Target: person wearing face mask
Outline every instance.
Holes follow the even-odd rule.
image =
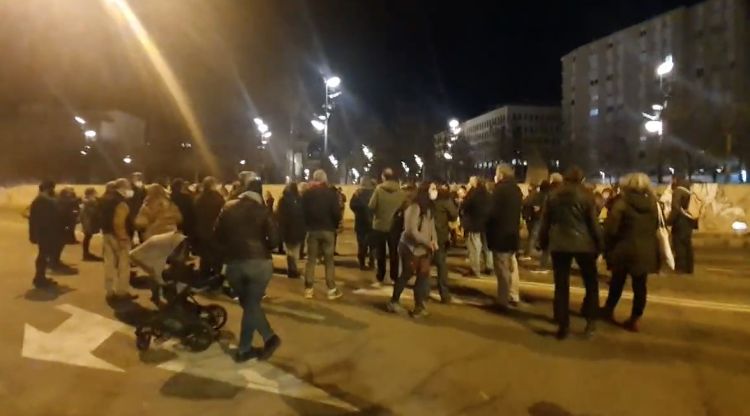
[[[103,240],[103,254],[106,297],[108,301],[123,300],[131,300],[138,297],[129,293],[129,286],[130,266],[129,253],[132,241],[129,230],[133,229],[132,218],[128,201],[135,195],[127,179],[122,178],[115,181],[113,186],[114,191],[106,194],[102,201],[101,207]]]
[[[437,270],[438,289],[442,303],[451,303],[451,295],[447,285],[448,272],[446,260],[447,252],[450,242],[450,223],[456,220],[458,216],[458,209],[451,195],[449,188],[445,184],[438,187],[437,183],[431,183],[429,190],[429,197],[434,203],[435,226],[437,237],[438,247],[434,254],[434,260]]]

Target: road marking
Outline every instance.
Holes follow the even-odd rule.
[[[93,355],[92,352],[115,332],[127,328],[124,324],[67,304],[57,306],[57,308],[72,315],[60,325],[49,333],[45,333],[28,324],[25,324],[22,352],[23,357],[40,360],[58,362],[73,365],[119,372],[125,371]]]
[[[355,289],[352,293],[365,296],[387,297],[391,297],[392,295],[393,288],[388,286],[384,286],[379,288],[367,288]],[[475,298],[461,297],[454,295],[452,298],[452,304],[462,305],[483,306],[493,303],[490,301],[485,301]],[[404,299],[413,299],[413,292],[409,291],[404,291],[400,297]],[[429,297],[434,300],[439,301],[440,299],[439,295],[431,292]]]
[[[325,316],[311,312],[293,309],[288,307],[276,304],[268,303],[269,304],[264,304],[264,308],[270,311],[300,317],[305,319],[312,320],[320,322],[325,321]]]

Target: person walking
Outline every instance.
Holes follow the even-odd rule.
[[[217,220],[214,232],[215,241],[221,246],[226,266],[227,280],[238,297],[243,310],[239,343],[234,360],[242,363],[254,357],[252,346],[253,334],[257,331],[263,339],[265,345],[257,358],[267,361],[281,345],[281,339],[273,331],[262,307],[261,302],[273,273],[271,250],[278,245],[278,233],[271,214],[263,201],[260,181],[251,181],[247,186],[245,192],[239,194],[237,198],[226,203]]]
[[[374,253],[372,247],[372,220],[373,216],[368,204],[374,192],[374,182],[368,177],[361,177],[360,186],[353,194],[350,203],[350,208],[355,217],[355,231],[358,249],[357,256],[360,270],[368,270],[372,268],[374,263]]]
[[[129,253],[132,239],[129,230],[134,229],[129,222],[131,217],[129,211],[128,200],[133,197],[133,192],[127,179],[122,178],[115,181],[114,186],[114,192],[108,194],[101,200],[104,269],[106,297],[108,301],[117,300],[129,300],[136,299],[137,295],[129,294],[129,284],[130,268]]]
[[[166,190],[160,184],[151,184],[146,189],[146,197],[135,219],[135,226],[145,241],[155,235],[177,231],[183,219],[180,211],[176,205],[168,197]]]
[[[90,187],[85,190],[80,212],[80,221],[84,236],[82,244],[84,262],[100,262],[103,260],[101,257],[94,255],[90,252],[90,244],[93,236],[101,231],[101,219],[99,201],[95,187]]]
[[[277,209],[276,215],[280,229],[280,234],[285,248],[287,263],[287,278],[298,279],[300,276],[298,265],[301,251],[301,246],[306,236],[306,231],[303,206],[297,183],[292,182],[287,184],[279,201]]]
[[[688,207],[691,194],[690,185],[688,181],[682,178],[674,178],[672,185],[672,197],[671,210],[666,223],[672,227],[671,234],[675,260],[675,271],[679,274],[691,275],[694,271],[694,258],[692,240],[693,231],[698,228],[698,222],[686,215],[685,211]]]
[[[194,232],[194,241],[196,253],[200,256],[200,273],[204,278],[208,278],[219,275],[222,269],[221,254],[213,235],[214,226],[219,215],[224,205],[225,201],[224,197],[218,188],[222,187],[214,177],[208,176],[202,182],[201,191],[196,198],[194,202],[195,223]]]
[[[334,243],[335,233],[341,218],[340,200],[335,189],[328,186],[326,171],[319,169],[313,173],[312,183],[302,197],[305,222],[307,230],[307,241],[308,259],[305,272],[305,298],[312,299],[314,295],[314,276],[316,263],[321,255],[325,264],[325,277],[328,290],[327,294],[328,300],[339,299],[344,294],[337,288],[334,278]]]
[[[392,231],[395,213],[404,205],[405,195],[400,186],[392,169],[387,167],[381,175],[382,183],[376,187],[368,204],[373,216],[372,225],[372,243],[375,250],[376,264],[376,282],[372,285],[377,288],[384,282],[386,270],[385,260],[386,256],[386,246],[389,254],[389,276],[394,283],[399,277],[399,257],[397,248],[400,235]]]
[[[636,173],[627,176],[623,181],[623,194],[614,205],[604,224],[606,251],[605,257],[612,274],[608,296],[602,312],[603,318],[615,323],[614,310],[621,296],[626,277],[631,275],[634,298],[630,318],[623,323],[625,328],[634,332],[638,332],[638,323],[645,309],[647,297],[647,274],[659,272],[659,249],[656,235],[659,224],[659,217],[657,199],[647,175],[642,173]]]
[[[583,308],[587,324],[585,330],[586,337],[592,337],[596,331],[595,323],[599,308],[599,299],[596,261],[603,245],[602,233],[597,221],[596,210],[593,194],[583,186],[584,175],[580,168],[572,167],[564,174],[564,184],[550,194],[544,211],[540,233],[540,246],[551,251],[555,286],[554,305],[554,316],[558,323],[557,338],[562,340],[569,335],[569,312],[570,272],[573,259],[578,263],[585,286],[586,294]]]
[[[178,178],[173,180],[170,187],[171,189],[171,200],[179,210],[183,221],[179,224],[179,230],[188,237],[188,239],[193,243],[195,224],[194,201],[187,188],[183,179]]]
[[[452,298],[447,283],[448,276],[447,261],[447,252],[450,245],[451,222],[455,221],[458,216],[458,209],[451,195],[450,190],[446,184],[440,184],[434,183],[430,185],[429,194],[430,199],[434,201],[434,209],[435,225],[437,236],[438,247],[434,254],[434,260],[437,270],[437,283],[438,289],[442,303],[450,303]]]
[[[486,229],[489,212],[489,207],[490,195],[482,179],[476,176],[472,176],[469,181],[469,189],[463,202],[462,207],[463,216],[462,223],[464,229],[469,261],[470,270],[464,275],[477,278],[484,272],[487,274],[493,273],[492,255],[487,245],[486,233]]]
[[[520,301],[519,284],[517,265],[515,254],[518,250],[520,245],[520,224],[523,195],[515,180],[515,172],[513,166],[502,164],[496,168],[495,180],[496,184],[489,205],[489,215],[486,225],[486,230],[488,245],[493,254],[494,270],[497,281],[497,305],[503,312],[508,310],[510,306],[517,306]]]
[[[404,229],[399,242],[399,253],[402,259],[403,271],[394,284],[392,297],[386,306],[388,311],[401,314],[404,310],[400,303],[400,297],[408,281],[416,274],[416,281],[414,287],[415,306],[411,314],[414,318],[428,317],[426,302],[429,295],[429,284],[430,270],[433,253],[438,249],[437,233],[435,228],[434,205],[434,200],[430,198],[430,187],[433,185],[428,182],[423,182],[419,187],[413,202],[409,204],[404,213]]]
[[[55,183],[51,181],[43,181],[39,186],[39,193],[30,205],[29,214],[29,238],[31,243],[37,245],[38,253],[35,262],[35,274],[32,285],[37,288],[43,288],[58,285],[55,281],[46,276],[47,268],[54,261],[58,247],[63,244],[64,234],[64,223],[59,208],[55,199]]]

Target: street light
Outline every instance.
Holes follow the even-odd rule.
[[[653,110],[656,111],[662,111],[664,108],[664,106],[659,104],[653,104],[652,107]]]
[[[662,121],[658,120],[650,120],[645,123],[645,128],[648,132],[653,133],[657,133],[661,135],[663,131],[663,125]]]
[[[271,131],[267,131],[262,134],[262,138],[267,139],[271,137],[272,136],[272,132]]]
[[[244,166],[246,164],[246,160],[244,159],[243,159],[239,161],[239,164]]]
[[[341,95],[341,91],[332,91],[340,87],[342,81],[340,77],[336,76],[332,76],[324,80],[325,89],[324,120],[322,120],[324,123],[322,130],[324,137],[324,154],[328,154],[328,125],[332,112],[332,100]],[[315,124],[312,125],[317,129],[315,130],[322,131]]]
[[[674,68],[674,64],[672,55],[668,55],[665,59],[665,61],[658,65],[656,70],[657,76],[658,74],[661,78],[662,77],[670,73]]]
[[[88,154],[86,150],[81,150],[80,153],[82,156],[86,156]]]
[[[455,129],[458,128],[459,124],[459,121],[456,119],[451,119],[448,124],[451,129]]]
[[[312,126],[319,132],[323,132],[326,128],[326,127],[325,123],[319,120],[315,119],[314,118],[311,122]]]
[[[334,89],[339,87],[341,83],[341,78],[337,76],[333,76],[325,80],[325,86],[329,88]]]
[[[260,124],[256,126],[258,130],[261,134],[265,134],[269,129],[268,125],[264,124]]]
[[[94,139],[97,135],[96,131],[92,130],[87,130],[84,132],[84,136],[89,139]]]
[[[403,169],[407,176],[408,174],[409,176],[410,169],[406,163],[407,162],[402,161],[401,164]]]
[[[452,154],[448,152],[444,152],[443,157],[447,160],[452,160],[453,158]]]
[[[265,124],[261,118],[259,117],[255,117],[253,120],[257,127],[258,126]]]
[[[414,158],[415,162],[419,168],[421,170],[423,167],[423,162],[421,158],[417,155],[415,153]]]
[[[338,169],[339,162],[333,154],[330,154],[328,158],[332,166],[336,169]]]
[[[75,116],[74,119],[77,123],[81,125],[85,125],[86,123],[85,119],[79,116]]]
[[[133,160],[130,155],[126,155],[122,160],[124,163],[129,165],[130,164],[134,161]]]

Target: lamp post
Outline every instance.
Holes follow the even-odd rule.
[[[332,100],[340,95],[342,91],[337,91],[341,84],[341,78],[337,76],[333,76],[324,80],[325,90],[325,105],[324,109],[325,113],[324,130],[323,129],[324,141],[324,155],[328,155],[328,138],[329,120],[331,116],[333,108],[332,104]]]
[[[672,55],[668,55],[663,62],[658,65],[656,69],[656,73],[659,77],[660,90],[663,96],[663,104],[654,104],[651,109],[655,111],[655,118],[647,117],[651,119],[645,123],[647,131],[658,134],[659,139],[657,151],[657,179],[659,184],[663,183],[663,150],[664,132],[665,128],[662,116],[663,111],[667,109],[671,90],[668,76],[671,74],[675,66]]]

